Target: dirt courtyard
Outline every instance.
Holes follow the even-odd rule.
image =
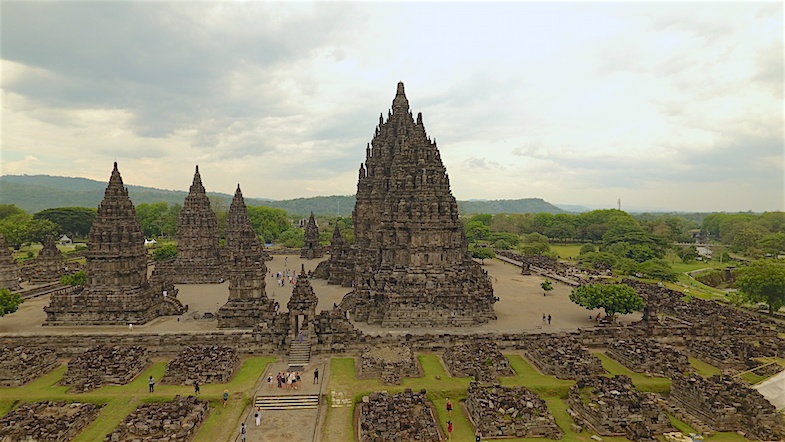
[[[496,259],[488,259],[483,266],[492,278],[495,296],[500,299],[494,306],[498,320],[475,327],[399,328],[384,328],[356,322],[356,327],[365,333],[374,335],[386,333],[397,334],[454,333],[572,331],[580,327],[592,327],[595,323],[589,320],[589,316],[596,316],[599,310],[590,311],[574,304],[568,298],[571,288],[563,283],[555,284],[552,292],[544,297],[540,284],[545,278],[535,275],[520,275],[520,268]],[[189,307],[189,312],[179,317],[162,317],[143,325],[137,325],[131,330],[124,326],[82,327],[43,326],[46,316],[42,308],[49,304],[49,295],[25,301],[16,312],[0,319],[0,333],[60,333],[116,331],[124,333],[147,332],[179,332],[217,330],[217,322],[194,318],[204,312],[214,312],[228,300],[228,281],[220,284],[192,285],[188,284],[178,285],[179,291],[178,299]],[[267,262],[266,294],[281,304],[281,311],[285,311],[293,286],[287,283],[284,287],[279,287],[274,276],[276,272],[298,271],[303,264],[306,270],[313,270],[321,260],[304,260],[295,255],[274,255],[274,259]],[[334,303],[338,303],[351,289],[328,284],[323,280],[312,280],[311,284],[319,300],[317,311],[331,309]],[[640,313],[620,316],[622,322],[627,323],[640,319]],[[551,315],[551,324],[543,324],[542,315]]]

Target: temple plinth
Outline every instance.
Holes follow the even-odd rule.
[[[5,288],[14,291],[21,289],[20,283],[20,271],[13,258],[13,254],[9,248],[3,235],[0,233],[0,288]]]

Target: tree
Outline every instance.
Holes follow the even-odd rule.
[[[17,311],[18,307],[23,301],[22,297],[17,293],[13,293],[5,287],[0,290],[0,317],[6,316],[4,314],[12,313]]]
[[[548,295],[546,294],[554,289],[552,282],[550,280],[546,279],[540,285],[541,287],[544,291],[544,295]]]
[[[47,209],[33,215],[34,219],[48,220],[54,223],[58,228],[58,230],[73,237],[77,236],[84,237],[88,235],[92,225],[97,215],[97,210],[93,208],[77,207],[64,207],[58,208]]]
[[[62,276],[60,279],[60,283],[64,285],[77,286],[81,286],[85,285],[87,280],[86,278],[86,274],[84,270],[79,271],[72,274]]]
[[[265,243],[270,243],[275,242],[282,233],[292,227],[291,226],[287,212],[279,208],[272,208],[264,206],[248,206],[247,208],[250,221],[254,232],[262,237]],[[332,236],[332,230],[324,229],[319,229],[324,232]]]
[[[471,247],[470,251],[473,258],[480,259],[482,264],[484,264],[484,259],[490,259],[495,257],[495,252],[491,248],[487,247]]]
[[[763,302],[768,305],[770,314],[780,309],[785,303],[785,264],[778,263],[774,260],[765,259],[755,261],[742,271],[742,273],[736,281],[739,288],[752,302]]]
[[[610,285],[602,284],[585,284],[573,289],[569,297],[572,302],[589,309],[603,308],[608,316],[612,317],[617,313],[625,314],[644,309],[644,300],[637,294],[633,288],[625,284],[614,284]]]
[[[651,259],[637,265],[637,272],[642,274],[645,277],[662,281],[674,282],[677,278],[677,274],[664,259]]]
[[[153,251],[152,256],[154,261],[162,261],[170,259],[176,257],[178,251],[176,245],[172,243],[168,243],[158,247]]]

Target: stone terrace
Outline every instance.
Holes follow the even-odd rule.
[[[174,359],[167,364],[166,373],[160,382],[170,384],[191,385],[196,380],[203,384],[216,383],[225,383],[229,381],[235,371],[239,368],[240,362],[237,353],[233,347],[213,345],[213,346],[188,346]]]
[[[651,393],[643,393],[636,390],[630,378],[623,375],[618,375],[611,378],[601,376],[583,377],[571,388],[566,402],[573,412],[573,419],[577,422],[583,421],[593,428],[600,434],[606,436],[624,436],[635,441],[655,441],[654,435],[674,431],[665,410],[659,405]]]
[[[0,439],[4,442],[27,441],[46,442],[60,442],[69,441],[95,420],[102,406],[90,403],[74,403],[43,401],[45,402],[27,403],[23,404],[0,419]]]
[[[140,373],[150,364],[147,350],[139,346],[97,346],[89,349],[84,353],[69,361],[68,366],[61,383],[72,386],[71,391],[77,393],[93,390],[107,384],[123,385],[129,382]]]
[[[560,379],[575,379],[585,376],[605,373],[599,358],[593,355],[574,338],[569,337],[543,336],[526,341],[526,356],[541,372],[554,376]]]
[[[123,421],[113,432],[106,436],[103,442],[169,441],[190,441],[207,416],[209,409],[209,402],[199,400],[192,396],[184,398],[178,395],[172,402],[142,404]]]
[[[384,385],[400,385],[403,377],[417,377],[421,376],[421,372],[413,351],[409,347],[403,346],[380,346],[378,347],[368,348],[361,354],[358,377],[360,379],[364,379],[379,378]]]
[[[404,392],[391,395],[386,392],[375,392],[363,398],[363,403],[359,404],[358,441],[363,442],[396,442],[419,441],[433,442],[442,440],[432,404],[428,401],[425,390],[414,392],[407,388]]]
[[[782,418],[773,406],[756,390],[749,388],[729,376],[715,376],[709,378],[677,376],[673,378],[670,399],[690,414],[718,431],[738,431],[746,434],[747,438],[754,437],[764,441],[782,440],[785,436],[785,428]]]
[[[561,439],[563,434],[547,407],[545,401],[525,387],[505,387],[498,385],[481,386],[478,382],[472,382],[469,387],[468,394],[465,404],[472,421],[485,437],[546,437],[552,439]]]
[[[694,339],[686,341],[688,351],[694,356],[722,369],[734,369],[743,371],[760,365],[751,358],[768,357],[782,357],[784,348],[781,339],[766,339],[758,341],[747,340],[736,337],[726,337],[720,341],[713,339]]]
[[[612,357],[633,371],[640,373],[647,373],[670,378],[676,373],[683,373],[689,369],[689,360],[687,356],[669,345],[659,343],[650,339],[623,339],[610,342],[607,353]]]
[[[443,359],[452,377],[473,377],[480,382],[490,382],[498,380],[498,376],[516,376],[509,364],[509,362],[500,352],[496,343],[492,341],[477,340],[467,343],[454,345],[448,348],[443,355]]]
[[[53,369],[59,365],[55,349],[43,347],[17,346],[9,348],[2,348],[0,351],[0,386],[9,387],[20,386],[36,378]]]

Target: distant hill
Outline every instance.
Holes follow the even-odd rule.
[[[48,208],[65,207],[97,207],[102,199],[107,183],[84,178],[62,177],[43,175],[0,175],[0,204],[13,204],[30,213],[35,213]],[[331,215],[350,216],[355,204],[355,196],[323,196],[285,200],[274,200],[254,198],[245,198],[246,204],[256,206],[260,205],[284,209],[292,215],[307,215],[312,211],[317,215]],[[458,201],[459,213],[465,213],[565,213],[561,209],[539,198],[528,198],[513,200],[482,200]],[[165,202],[169,204],[182,204],[187,194],[185,191],[166,190],[141,186],[125,185],[134,204]],[[227,208],[233,196],[225,193],[207,192],[210,199],[223,199]]]

